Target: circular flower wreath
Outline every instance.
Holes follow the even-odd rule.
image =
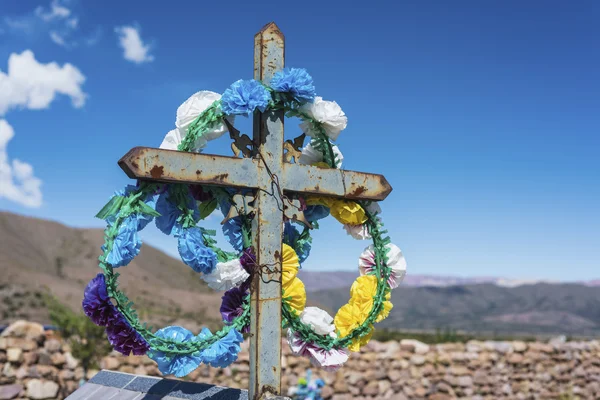
[[[187,375],[202,363],[215,367],[225,367],[236,360],[244,334],[250,330],[250,282],[254,273],[259,273],[251,243],[251,222],[253,214],[238,208],[236,216],[223,222],[223,231],[236,252],[224,251],[218,247],[214,238],[215,233],[197,225],[218,208],[226,216],[234,203],[234,190],[208,186],[138,182],[137,186],[129,186],[115,194],[97,216],[107,221],[99,265],[102,271],[86,287],[82,305],[85,313],[94,323],[106,327],[107,336],[114,349],[122,354],[147,355],[156,361],[161,372],[179,377]],[[387,317],[391,309],[390,292],[404,277],[406,264],[400,249],[389,241],[379,215],[381,210],[376,203],[351,201],[315,196],[298,197],[310,227],[286,219],[282,248],[282,317],[288,332],[289,345],[295,354],[308,357],[315,366],[328,370],[336,370],[348,359],[349,351],[357,351],[371,339],[374,324]],[[298,162],[328,168],[341,168],[343,157],[337,146],[332,143],[347,124],[347,118],[337,103],[316,97],[312,79],[304,69],[287,69],[274,75],[270,87],[254,80],[238,80],[221,95],[207,91],[197,92],[177,109],[176,128],[168,133],[160,148],[199,153],[212,140],[227,132],[225,118],[232,124],[236,115],[249,115],[256,111],[283,110],[288,117],[300,117],[302,130],[312,139],[303,149]],[[138,232],[153,220],[162,233],[177,237],[180,257],[213,289],[225,291],[220,309],[225,326],[215,334],[205,328],[197,335],[182,327],[170,326],[154,332],[139,320],[132,302],[118,288],[116,269],[127,265],[140,252],[141,242]],[[310,228],[318,229],[318,221],[330,215],[342,223],[348,234],[359,240],[371,239],[372,243],[359,257],[360,276],[351,287],[349,302],[338,310],[335,317],[316,307],[306,307],[305,287],[296,274],[311,250]]]

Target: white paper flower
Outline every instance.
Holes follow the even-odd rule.
[[[326,371],[330,372],[334,372],[341,368],[348,359],[349,357],[349,351],[346,349],[334,349],[326,350],[315,345],[314,347],[308,347],[307,350],[310,354],[310,360],[313,365]]]
[[[374,201],[365,208],[366,210],[367,211],[372,214],[375,215],[381,214],[382,210],[378,202],[377,202]]]
[[[307,103],[300,107],[300,111],[305,113],[313,119],[322,123],[326,134],[331,140],[336,140],[342,130],[346,128],[347,124],[347,117],[338,104],[334,101],[325,101],[320,97],[315,97],[314,103]],[[306,121],[300,124],[301,129],[309,136],[314,136],[317,132],[313,131],[311,123]]]
[[[180,131],[175,129],[168,132],[164,139],[159,148],[163,149],[174,150],[178,150],[178,147],[181,142],[183,138]],[[206,145],[208,141],[202,136],[195,141],[192,151],[195,152],[201,152]]]
[[[238,286],[247,279],[249,275],[242,266],[239,259],[235,259],[227,262],[217,263],[217,265],[213,272],[209,274],[204,274],[201,276],[204,281],[207,282],[208,286],[214,290],[225,291]]]
[[[322,162],[324,158],[322,153],[315,149],[310,142],[302,149],[302,153],[298,163],[308,165],[314,165],[315,163]],[[333,151],[336,158],[336,168],[342,168],[343,155],[337,146],[333,145],[332,146]]]
[[[178,130],[176,129],[175,129],[168,132],[160,146],[161,149],[173,150],[177,150],[178,146],[181,142],[181,137]]]
[[[220,94],[210,91],[199,91],[186,100],[177,110],[175,125],[180,132],[181,136],[185,137],[188,128],[195,119],[213,103],[221,98]],[[203,136],[207,141],[213,140],[223,135],[227,130],[226,124],[222,123],[217,125],[210,131],[204,133]],[[228,121],[233,124],[234,120],[234,116],[229,116]]]
[[[358,225],[353,225],[345,224],[343,227],[346,231],[348,235],[350,235],[355,239],[360,240],[364,240],[369,239],[372,237],[368,229],[366,224]],[[377,202],[370,202],[372,203],[365,207],[366,211],[375,216],[377,220],[381,221],[381,219],[377,216],[382,212],[381,208]]]
[[[321,335],[329,335],[330,333],[335,331],[335,327],[333,323],[333,318],[325,311],[317,307],[305,307],[305,308],[300,317],[301,321],[306,324],[310,326],[315,333]]]
[[[387,266],[392,269],[388,282],[391,288],[396,288],[402,281],[406,273],[407,265],[406,261],[400,249],[395,244],[390,244],[386,245],[388,251],[387,253],[388,261]],[[375,266],[375,257],[373,244],[371,245],[364,250],[359,259],[359,270],[361,275],[364,275],[374,270]]]
[[[326,350],[313,343],[304,342],[297,333],[294,332],[290,329],[288,329],[287,337],[289,345],[294,355],[308,357],[313,365],[327,371],[333,372],[339,369],[349,358],[349,351],[346,349],[334,349]]]
[[[348,235],[350,235],[355,239],[360,240],[364,240],[369,239],[372,237],[371,236],[368,229],[366,224],[360,225],[350,225],[346,224],[342,226],[346,231]]]

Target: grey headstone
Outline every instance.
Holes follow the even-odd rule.
[[[244,390],[221,387],[202,383],[195,383],[115,372],[102,370],[89,381],[68,397],[67,400],[177,400],[185,399],[192,400],[248,400],[248,393]]]

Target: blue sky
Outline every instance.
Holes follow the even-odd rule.
[[[292,3],[172,1],[168,3],[108,0],[101,2],[0,0],[0,115],[14,130],[14,138],[0,140],[0,162],[12,166],[12,176],[1,170],[0,209],[55,220],[77,227],[102,227],[93,217],[114,190],[129,182],[115,162],[134,145],[157,146],[174,124],[176,107],[198,90],[224,91],[232,81],[252,76],[253,34],[273,19],[286,35],[286,66],[304,67],[313,75],[319,95],[340,103],[350,122],[337,141],[345,157],[345,169],[384,173],[395,189],[382,206],[391,236],[407,257],[409,273],[573,280],[599,278],[600,209],[600,3],[593,1],[453,1],[370,2],[354,8],[342,1]],[[304,268],[354,270],[365,243],[354,241],[332,220],[316,233],[311,257]],[[25,50],[34,53],[24,77],[6,75],[10,54],[22,57]],[[17,174],[34,186],[26,200],[5,195]],[[173,253],[175,241],[149,230],[146,241]],[[227,152],[228,138],[209,145],[208,152]],[[287,121],[286,132],[291,135],[300,133],[296,121]],[[118,38],[130,33],[127,54]],[[40,195],[36,190],[30,174],[41,181]]]

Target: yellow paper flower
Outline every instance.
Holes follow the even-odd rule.
[[[299,267],[299,260],[297,255],[293,248],[286,244],[283,244],[282,247],[283,256],[282,257],[282,286],[284,290],[287,287],[297,275]]]
[[[341,223],[345,225],[363,225],[368,219],[363,208],[358,203],[351,201],[336,199],[331,199],[329,206],[331,215]]]
[[[304,309],[306,304],[306,294],[305,287],[303,283],[299,278],[295,277],[290,281],[288,285],[283,291],[283,297],[287,303],[297,315],[300,315]]]
[[[320,161],[322,162],[317,162],[312,164],[312,166],[316,166],[322,168],[332,168],[326,162]]]
[[[326,197],[318,196],[311,196],[305,198],[306,205],[310,206],[313,205],[321,205],[330,208],[330,204],[334,199]]]
[[[368,315],[372,309],[377,290],[377,278],[373,275],[364,275],[356,279],[351,288],[351,298],[350,303],[355,304]],[[392,294],[388,292],[385,297],[386,301],[383,302],[383,308],[377,317],[376,322],[379,322],[388,317],[393,306],[390,300]]]
[[[361,325],[366,319],[368,315],[368,312],[366,312],[358,305],[354,303],[348,303],[339,309],[334,319],[334,324],[341,337],[346,337],[355,329]],[[370,325],[370,332],[366,335],[362,337],[353,339],[350,346],[348,346],[348,350],[355,352],[360,350],[360,347],[369,342],[373,334],[373,327]]]
[[[372,275],[363,275],[356,279],[352,285],[350,290],[351,300],[352,301],[361,303],[365,301],[372,301],[376,294],[377,288],[377,280],[376,276]]]
[[[384,301],[383,304],[383,308],[377,317],[375,322],[380,322],[389,316],[391,309],[392,311],[393,305],[391,301]]]

